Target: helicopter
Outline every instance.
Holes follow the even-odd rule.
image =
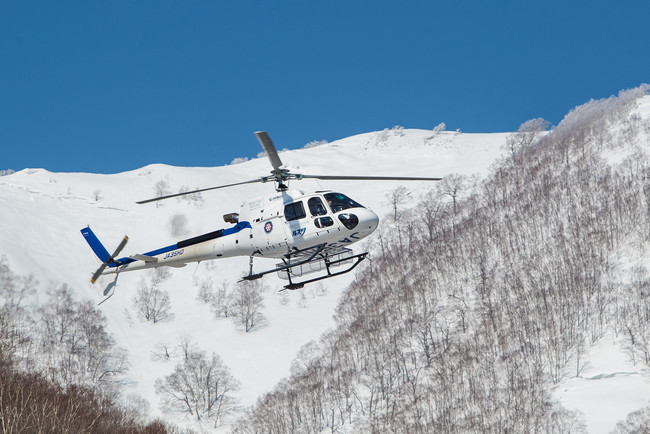
[[[181,268],[190,263],[239,256],[249,256],[249,272],[241,280],[255,280],[272,273],[289,282],[282,288],[292,290],[301,288],[306,284],[350,272],[366,258],[368,252],[356,253],[349,247],[372,234],[379,224],[379,218],[374,212],[342,193],[328,190],[305,193],[288,187],[289,181],[307,179],[359,181],[440,181],[435,177],[352,176],[330,175],[314,175],[294,173],[285,168],[267,131],[254,132],[273,168],[270,174],[254,179],[157,197],[137,202],[144,204],[176,197],[246,184],[274,182],[275,188],[273,193],[246,200],[241,205],[239,211],[223,214],[223,220],[232,226],[186,239],[173,244],[144,253],[117,258],[128,242],[128,236],[124,237],[111,255],[88,225],[80,231],[101,263],[90,279],[93,284],[103,275],[115,275],[115,279],[105,289],[103,302],[113,295],[119,274],[124,272],[163,267]],[[280,261],[275,267],[259,272],[253,272],[253,258],[272,258]]]

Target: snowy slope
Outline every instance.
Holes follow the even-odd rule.
[[[635,365],[629,360],[629,356],[612,336],[606,336],[592,348],[587,353],[584,366],[579,375],[568,379],[556,389],[555,396],[567,409],[580,411],[584,415],[589,433],[608,433],[613,429],[618,421],[623,419],[631,412],[646,406],[650,401],[650,374],[639,364]]]
[[[187,168],[153,165],[134,171],[111,175],[76,173],[52,173],[42,169],[28,169],[0,178],[0,206],[5,210],[0,221],[0,253],[6,255],[13,271],[20,274],[33,273],[40,282],[40,291],[32,302],[39,306],[45,299],[45,291],[54,285],[68,283],[78,298],[89,297],[98,302],[102,299],[102,280],[94,287],[89,282],[90,273],[97,268],[98,262],[78,232],[89,224],[110,251],[126,233],[131,239],[122,254],[139,253],[168,245],[182,239],[227,226],[221,218],[224,213],[237,212],[242,200],[271,192],[272,185],[255,184],[204,193],[200,206],[173,199],[160,204],[136,205],[136,201],[154,196],[154,185],[162,179],[168,183],[170,192],[177,192],[182,187],[193,189],[257,178],[272,169],[266,157],[235,165],[212,168]],[[196,299],[198,288],[192,283],[210,278],[216,287],[224,281],[234,284],[248,269],[248,258],[233,258],[171,270],[172,276],[161,287],[170,293],[174,317],[171,321],[153,324],[138,320],[132,309],[132,298],[146,273],[127,273],[120,275],[116,296],[100,307],[108,318],[109,330],[130,355],[129,389],[149,400],[154,416],[161,416],[153,382],[170,373],[177,361],[152,361],[151,353],[157,343],[177,344],[181,335],[188,333],[202,350],[219,354],[242,385],[237,397],[242,407],[248,406],[288,374],[292,360],[300,348],[334,325],[332,317],[339,296],[353,277],[353,273],[324,281],[324,292],[314,285],[281,295],[277,292],[283,284],[275,275],[265,277],[264,310],[265,322],[247,334],[232,321],[215,318],[209,307]],[[395,129],[360,135],[311,148],[280,153],[281,159],[291,171],[315,174],[422,176],[444,176],[453,173],[486,175],[489,165],[499,156],[507,134],[472,134]],[[304,191],[326,189],[342,191],[382,216],[387,212],[385,196],[398,185],[390,182],[329,182],[304,180],[291,185]],[[171,236],[170,219],[178,213],[187,217],[187,232],[182,236]],[[430,184],[422,182],[407,183],[414,201]],[[256,260],[255,270],[273,267],[274,261]],[[281,303],[283,296],[290,302]]]
[[[615,428],[616,424],[630,413],[650,405],[650,372],[639,363],[632,363],[629,352],[625,351],[622,338],[617,338],[608,334],[586,352],[580,373],[576,375],[574,366],[572,372],[563,383],[558,385],[553,395],[567,409],[580,411],[584,416],[589,433],[609,433]],[[619,277],[629,276],[632,268],[639,265],[650,266],[650,259],[638,252],[630,242],[630,246],[623,246],[620,251],[612,252],[612,262],[616,265]],[[634,151],[634,146],[629,145],[622,148],[603,152],[603,156],[611,166],[617,166]],[[638,106],[634,114],[646,121],[650,120],[650,96],[645,96],[637,101]],[[637,141],[636,145],[648,149],[650,145],[650,131],[646,131]]]
[[[224,213],[237,212],[242,200],[273,191],[271,185],[256,184],[204,193],[200,206],[173,199],[159,205],[135,205],[135,201],[154,196],[154,184],[164,179],[173,193],[182,188],[206,187],[256,178],[272,169],[265,157],[239,164],[221,167],[182,168],[155,164],[135,171],[111,175],[75,173],[52,173],[42,169],[28,169],[0,178],[0,205],[4,211],[0,220],[0,254],[6,255],[14,273],[33,274],[39,279],[41,291],[32,302],[42,304],[45,291],[54,283],[68,283],[77,297],[101,301],[102,284],[92,286],[88,280],[98,263],[78,231],[88,224],[111,251],[126,233],[131,238],[123,253],[127,255],[146,251],[227,226],[221,218]],[[223,280],[233,284],[248,268],[248,258],[233,258],[171,270],[172,276],[162,286],[171,296],[174,319],[157,325],[139,320],[132,311],[132,298],[142,280],[142,273],[121,274],[116,296],[100,307],[108,318],[109,330],[129,355],[130,367],[128,391],[139,394],[150,402],[153,416],[161,416],[153,382],[171,372],[177,360],[152,362],[151,353],[157,343],[177,344],[181,334],[190,334],[201,349],[219,354],[242,385],[236,395],[242,408],[248,406],[290,372],[291,362],[301,347],[335,325],[332,317],[337,301],[354,273],[324,281],[324,292],[314,284],[298,291],[277,293],[283,284],[274,274],[265,278],[264,311],[265,322],[247,334],[231,320],[215,318],[208,306],[196,300],[198,289],[194,282],[211,278],[216,288]],[[291,171],[313,174],[427,176],[445,176],[452,173],[487,175],[490,166],[502,153],[507,134],[472,134],[394,129],[355,136],[308,149],[283,152],[279,156]],[[557,388],[554,396],[568,408],[584,412],[589,432],[609,432],[624,415],[647,405],[650,398],[650,374],[639,366],[632,366],[620,345],[607,336],[586,355],[584,368],[576,379],[575,374]],[[305,191],[325,189],[340,190],[382,216],[388,212],[385,196],[399,184],[388,182],[360,183],[306,180],[290,184]],[[170,219],[179,213],[187,216],[187,233],[182,236],[171,236]],[[615,165],[629,155],[630,149],[604,152],[609,163]],[[413,204],[430,183],[416,182],[405,184],[413,193]],[[641,99],[637,113],[644,119],[650,119],[650,97]],[[256,271],[273,266],[274,261],[256,260]],[[163,415],[178,424],[185,420],[175,415]]]

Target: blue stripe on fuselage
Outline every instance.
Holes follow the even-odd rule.
[[[231,228],[225,229],[223,231],[223,236],[231,235],[237,233],[246,228],[252,228],[251,224],[247,221],[243,221]],[[179,248],[177,244],[172,245],[155,250],[150,252],[144,253],[145,256],[154,256],[169,252],[175,250]],[[136,259],[126,257],[118,259],[116,262],[107,265],[110,267],[114,267],[131,263],[136,261]]]
[[[232,234],[237,233],[246,228],[252,228],[251,224],[247,221],[242,221],[244,222],[240,222],[235,226],[231,228],[223,230],[223,236],[231,235]]]
[[[149,252],[143,254],[146,256],[154,256],[169,252],[177,249],[177,244],[168,246]],[[131,263],[137,260],[132,258],[126,257],[118,259],[116,262],[109,264],[109,267],[114,267]]]

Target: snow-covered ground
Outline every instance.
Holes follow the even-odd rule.
[[[617,422],[625,418],[630,412],[646,406],[650,403],[650,376],[647,370],[642,368],[639,364],[635,365],[631,362],[629,356],[613,337],[608,335],[602,338],[596,345],[589,349],[585,357],[585,362],[579,376],[568,379],[556,389],[554,396],[568,409],[580,411],[584,416],[589,433],[607,433],[613,430]]]
[[[122,255],[140,253],[171,244],[182,239],[228,226],[222,219],[222,214],[238,211],[243,200],[272,192],[271,184],[256,184],[203,193],[200,205],[173,199],[158,204],[136,205],[136,201],[154,196],[154,184],[166,181],[170,192],[177,192],[182,186],[192,189],[252,179],[268,174],[271,168],[265,157],[234,165],[210,168],[187,168],[153,165],[134,171],[111,175],[76,173],[52,173],[42,169],[28,169],[0,178],[0,206],[5,210],[0,221],[0,253],[6,255],[13,271],[20,274],[33,273],[40,282],[40,291],[32,302],[38,305],[46,300],[45,291],[55,285],[67,282],[76,296],[101,301],[103,288],[109,281],[103,278],[93,287],[88,279],[99,263],[78,231],[89,224],[108,250],[113,250],[126,233],[130,237]],[[129,389],[150,401],[154,416],[162,416],[154,389],[155,380],[169,374],[178,360],[152,361],[151,352],[158,343],[176,345],[182,335],[190,335],[200,349],[218,353],[242,386],[237,394],[241,407],[247,407],[289,373],[291,362],[300,348],[334,326],[333,315],[339,296],[353,278],[353,273],[323,281],[323,288],[310,284],[302,290],[278,293],[284,283],[274,275],[265,277],[263,323],[247,334],[234,321],[216,318],[209,306],[197,300],[198,287],[193,282],[211,279],[215,288],[225,281],[232,285],[248,270],[248,257],[213,261],[171,270],[172,275],[161,287],[169,292],[174,316],[171,321],[153,324],[140,320],[132,310],[132,299],[146,273],[121,273],[115,296],[100,307],[108,319],[108,327],[119,345],[129,352]],[[506,134],[473,134],[394,129],[360,135],[307,149],[282,152],[280,156],[285,166],[295,172],[315,174],[420,176],[436,177],[456,173],[486,175],[489,166],[501,152]],[[304,191],[330,189],[343,192],[381,215],[387,213],[386,195],[399,184],[391,182],[354,182],[304,180],[290,184]],[[179,213],[187,218],[185,235],[171,236],[170,220]],[[413,204],[430,183],[411,182],[406,185],[412,192]],[[255,270],[271,268],[276,261],[257,259]]]
[[[265,175],[272,169],[266,157],[224,167],[187,168],[157,165],[112,175],[77,173],[52,173],[42,169],[28,169],[0,178],[0,254],[5,254],[14,273],[35,275],[41,286],[32,303],[43,304],[48,287],[67,282],[76,297],[101,301],[104,280],[93,286],[88,279],[99,263],[78,231],[89,224],[108,249],[113,250],[126,233],[130,238],[123,255],[145,252],[196,235],[230,226],[221,220],[224,213],[237,212],[243,200],[272,192],[271,184],[254,184],[203,193],[199,205],[173,199],[158,204],[138,205],[134,202],[154,196],[154,184],[165,180],[171,192],[237,182]],[[341,293],[354,277],[352,273],[323,281],[323,288],[310,284],[302,290],[278,292],[284,283],[273,274],[264,278],[264,321],[247,334],[232,320],[216,317],[207,305],[197,300],[198,287],[193,282],[211,279],[215,288],[225,281],[232,285],[248,270],[248,258],[235,258],[207,262],[171,270],[171,277],[160,286],[170,294],[174,319],[153,325],[138,318],[132,308],[132,299],[147,271],[120,274],[116,295],[100,307],[108,319],[108,329],[129,355],[128,392],[137,393],[150,402],[153,416],[163,416],[176,423],[185,423],[179,416],[161,413],[153,382],[169,374],[178,360],[153,361],[150,353],[159,342],[175,346],[185,333],[204,351],[218,353],[242,387],[236,394],[241,408],[247,407],[289,373],[292,361],[300,348],[334,326],[333,313]],[[279,156],[291,171],[312,174],[423,176],[444,176],[454,173],[487,175],[490,165],[503,153],[506,133],[479,134],[396,129],[364,134],[307,149],[282,152]],[[591,351],[580,377],[570,380],[558,387],[557,398],[569,408],[584,411],[592,433],[607,430],[628,413],[646,404],[650,396],[650,375],[629,364],[616,346],[603,342]],[[355,182],[303,180],[290,185],[305,191],[329,189],[343,192],[382,216],[389,212],[385,196],[400,184],[392,182]],[[186,234],[172,236],[170,220],[179,213],[187,217]],[[425,182],[411,182],[405,185],[412,193],[412,205],[430,184]],[[275,261],[256,259],[255,270],[271,268]],[[373,241],[372,236],[355,250]]]

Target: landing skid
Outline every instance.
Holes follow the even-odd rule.
[[[351,271],[362,261],[366,258],[368,252],[365,252],[341,259],[330,261],[327,256],[324,261],[326,267],[327,275],[322,276],[299,282],[293,283],[291,277],[291,272],[287,273],[289,284],[284,286],[284,289],[294,290],[302,288],[306,284],[341,275]],[[339,263],[352,260],[354,260],[353,264],[346,269],[336,272],[331,272],[330,267]],[[290,267],[280,267],[285,269]]]
[[[342,250],[332,251],[327,251],[325,243],[308,249],[298,250],[288,253],[282,258],[283,264],[279,264],[276,268],[257,273],[252,273],[252,261],[253,257],[251,255],[250,271],[248,276],[244,276],[242,280],[256,280],[267,274],[278,272],[279,274],[284,273],[289,283],[282,288],[292,290],[303,288],[305,284],[311,283],[350,272],[362,261],[366,258],[368,252],[342,257]],[[322,263],[325,267],[326,275],[321,276],[306,280],[294,282],[292,278],[292,269],[317,262]],[[350,261],[354,262],[348,267],[340,271],[332,272],[331,267]],[[296,262],[291,261],[296,258],[300,259]],[[339,259],[330,259],[335,256]]]

